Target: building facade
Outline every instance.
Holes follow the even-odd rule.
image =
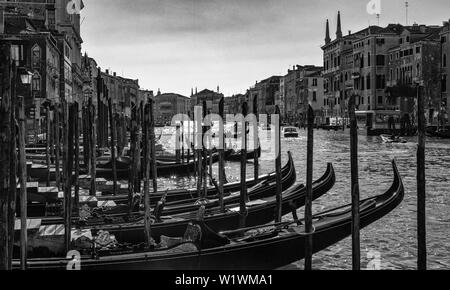
[[[170,125],[172,120],[174,116],[179,115],[184,115],[191,116],[191,100],[187,97],[179,94],[171,93],[167,93],[161,94],[160,92],[154,97],[155,101],[155,122],[160,125]]]
[[[258,114],[271,114],[275,112],[275,108],[276,102],[279,98],[280,84],[281,76],[272,76],[272,77],[256,83],[255,86],[250,88],[248,93],[249,113],[253,113],[253,104],[256,98],[258,106]]]
[[[45,117],[47,108],[48,101],[56,103],[60,102],[61,90],[62,88],[60,82],[62,78],[61,63],[64,63],[58,40],[55,35],[42,26],[28,17],[15,12],[3,14],[3,34],[0,35],[0,41],[10,47],[11,57],[15,62],[18,69],[28,71],[32,76],[31,85],[17,85],[17,93],[24,97],[27,128],[42,134],[42,123]]]
[[[218,87],[217,92],[216,92],[206,89],[200,92],[193,94],[190,99],[191,103],[191,112],[194,112],[194,107],[197,106],[202,106],[204,101],[206,101],[207,108],[208,112],[210,112],[214,114],[218,114],[219,112],[219,104],[222,98],[224,98],[224,95],[220,93],[219,89]]]
[[[448,121],[449,117],[448,115],[450,112],[450,60],[449,62],[450,54],[450,20],[443,23],[443,27],[440,33],[441,53],[442,64],[441,67],[441,83],[442,103],[446,110],[446,118]]]
[[[247,101],[247,96],[243,94],[238,94],[236,95],[232,95],[234,96],[224,98],[224,114],[227,115],[227,114],[234,115],[241,114],[242,112],[242,106],[245,101]]]
[[[343,36],[341,29],[341,17],[339,12],[336,39],[332,41],[330,37],[328,20],[326,26],[325,44],[322,48],[324,55],[324,71],[325,102],[329,105],[330,117],[348,117],[347,107],[350,94],[357,96],[356,105],[358,111],[381,113],[387,111],[391,115],[395,113],[397,122],[407,114],[414,115],[415,101],[414,96],[409,96],[401,93],[399,86],[407,87],[409,91],[418,83],[423,84],[428,124],[433,124],[437,119],[437,112],[441,111],[442,98],[439,91],[440,79],[440,51],[439,37],[440,27],[423,25],[403,26],[399,24],[390,24],[386,27],[370,26],[360,31]]]

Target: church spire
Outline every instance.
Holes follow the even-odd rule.
[[[329,21],[327,18],[326,25],[326,29],[325,44],[329,44],[331,41],[330,34],[329,25]]]
[[[342,38],[342,33],[341,22],[341,18],[340,11],[338,11],[337,27],[337,30],[336,35],[337,39],[338,39]]]

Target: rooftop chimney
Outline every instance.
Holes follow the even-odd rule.
[[[352,31],[350,30],[348,30],[348,35],[351,35]]]
[[[342,37],[341,21],[341,18],[340,11],[338,11],[337,27],[337,30],[336,35],[337,39],[343,38]]]
[[[109,69],[106,69],[105,72],[108,76],[109,74]]]
[[[326,25],[326,29],[325,44],[329,44],[331,41],[330,34],[329,25],[329,21],[327,18]]]
[[[115,77],[117,76],[115,71],[113,74],[114,78]]]

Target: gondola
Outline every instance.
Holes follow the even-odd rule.
[[[103,232],[106,231],[120,240],[130,243],[141,243],[144,239],[143,219],[140,215],[137,219],[131,219],[123,217],[93,220],[77,225],[77,230],[82,231],[87,230],[93,233]],[[158,221],[153,223],[151,229],[152,236],[158,243],[161,239],[161,236],[177,237],[183,235],[190,221],[198,215],[197,211],[169,216],[161,216]],[[226,207],[226,211],[222,212],[217,208],[206,209],[203,219],[206,225],[215,231],[219,231],[232,230],[238,228],[240,219],[239,204],[231,204]],[[246,225],[251,226],[256,226],[270,222],[275,219],[276,199],[275,195],[264,199],[251,200],[246,203],[247,209]],[[302,185],[295,185],[283,193],[282,214],[285,215],[298,209],[304,205],[306,188]],[[60,232],[57,228],[65,227],[61,224],[55,224],[48,221],[38,221],[39,224],[38,231],[29,234],[29,243],[30,247],[39,249],[43,241],[46,242],[48,236],[41,237],[42,233],[53,232],[55,231]],[[313,184],[313,198],[316,199],[327,193],[333,186],[335,182],[335,175],[333,167],[330,164],[325,175]],[[51,248],[55,251],[58,249],[57,244],[52,243]]]
[[[241,150],[237,150],[239,151],[234,151],[226,157],[226,160],[229,161],[236,162],[240,162],[241,160]],[[247,152],[246,156],[247,160],[253,160],[255,157],[256,154],[259,159],[261,156],[261,147],[260,147],[256,150],[255,150]]]
[[[273,270],[300,260],[304,258],[304,250],[306,237],[304,227],[296,222],[287,222],[245,229],[244,236],[236,236],[236,231],[242,234],[244,230],[232,231],[218,233],[201,221],[194,221],[189,226],[184,237],[176,239],[172,238],[164,238],[160,248],[150,251],[128,244],[117,237],[121,244],[115,249],[98,251],[94,254],[88,250],[82,254],[80,264],[82,270]],[[313,253],[317,253],[329,247],[351,235],[351,204],[313,216]],[[361,201],[360,208],[360,225],[362,229],[379,220],[391,212],[400,205],[404,197],[404,187],[395,162],[393,162],[394,172],[394,181],[390,189],[384,194]],[[35,270],[51,270],[58,269],[65,270],[71,260],[58,258],[33,258],[28,260],[28,268]],[[19,260],[13,260],[13,268],[18,269],[20,264]]]
[[[196,167],[197,163],[196,161],[192,161],[185,163],[168,162],[158,161],[157,164],[157,173],[158,177],[166,177],[175,174],[182,176],[189,175],[193,173]],[[130,159],[123,157],[118,158],[116,163],[117,169],[117,178],[128,178],[129,176]],[[113,179],[112,163],[110,160],[106,162],[98,164],[96,170],[96,176],[99,178]],[[37,166],[36,165],[29,169],[29,176],[34,179],[40,181],[47,181],[48,170],[45,165]],[[218,162],[219,157],[219,153],[213,153],[212,158],[212,162],[214,163]],[[52,165],[51,170],[50,178],[55,180],[54,169]],[[88,174],[87,169],[81,169],[79,174]]]
[[[197,189],[178,189],[161,192],[151,193],[150,198],[151,205],[161,200],[163,195],[166,195],[166,201],[168,202],[181,201],[198,197]],[[98,196],[96,197],[99,202],[104,201],[111,200],[118,204],[128,203],[128,187],[124,188],[119,186],[118,195],[112,196],[112,185],[104,183],[104,184],[99,183],[97,186],[98,191],[102,192],[102,196]],[[28,192],[29,202],[34,201],[44,203],[53,203],[59,201],[58,192],[39,192],[38,188],[28,188]],[[268,182],[274,181],[277,173],[273,172],[272,173],[260,176],[257,180],[251,179],[246,180],[246,184],[248,188],[252,187],[261,182],[267,181]],[[226,196],[240,189],[241,185],[240,181],[236,182],[224,184],[224,192]],[[281,171],[282,176],[284,176],[294,168],[294,163],[291,152],[288,155],[288,161]],[[217,198],[218,191],[214,186],[207,189],[207,197],[211,199]],[[90,184],[90,180],[80,180],[80,188],[84,187],[89,188]]]
[[[446,139],[450,139],[450,129],[439,129],[435,130],[427,130],[427,135],[430,137],[435,138]]]
[[[162,214],[166,215],[170,215],[188,212],[192,212],[198,209],[198,203],[200,202],[204,205],[206,209],[214,208],[220,206],[218,196],[209,196],[208,199],[200,199],[197,197],[193,197],[189,199],[165,203]],[[260,182],[253,187],[248,189],[248,198],[255,199],[264,198],[273,195],[273,193],[276,189],[276,183],[274,178],[268,178],[268,179]],[[114,216],[115,218],[129,214],[128,198],[127,195],[124,199],[124,205],[119,205],[108,208],[96,208],[96,215],[106,216],[110,217]],[[61,218],[55,217],[51,217],[46,213],[47,205],[46,203],[42,203],[38,204],[33,204],[32,211],[28,210],[28,218],[42,218],[42,220],[51,220],[52,223],[62,223],[65,221]],[[292,164],[288,167],[290,171],[285,171],[282,177],[282,190],[286,190],[292,186],[296,181],[296,172],[295,168]],[[224,205],[233,204],[239,202],[239,192],[230,192],[226,191],[224,199]],[[134,213],[138,214],[139,210],[139,203],[135,203]],[[157,203],[153,197],[153,205]],[[163,194],[165,199],[168,193]],[[74,220],[78,220],[78,217],[74,217]],[[109,199],[113,201],[115,199]]]

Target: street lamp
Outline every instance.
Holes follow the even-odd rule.
[[[22,84],[26,85],[30,85],[32,81],[33,73],[23,68],[21,69],[20,70],[20,75]]]

